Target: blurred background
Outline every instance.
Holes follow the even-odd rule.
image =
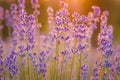
[[[91,11],[91,6],[94,5],[99,6],[103,12],[103,10],[108,10],[110,14],[109,17],[109,24],[113,25],[114,31],[114,38],[113,42],[115,45],[120,43],[120,0],[66,0],[66,1],[69,5],[69,10],[71,14],[75,11],[79,12],[82,15],[83,14],[87,15],[88,12]],[[40,5],[40,9],[38,10],[40,10],[39,21],[42,25],[41,31],[43,32],[47,32],[48,31],[47,28],[48,30],[47,25],[47,15],[46,11],[49,5],[50,6],[55,10],[55,11],[59,9],[60,8],[59,4],[59,0],[39,0]],[[5,9],[10,9],[10,5],[14,3],[18,4],[17,3],[17,0],[0,0],[0,6],[1,6]],[[30,0],[26,0],[26,9],[29,15],[29,13],[32,13],[31,1]],[[8,32],[6,27],[5,22],[0,22],[0,24],[4,24],[3,35],[3,36],[5,40],[8,36]],[[94,34],[92,40],[93,45],[96,46],[95,42],[97,41],[97,37],[95,37],[99,34],[95,34],[99,32],[99,29],[98,29],[94,31]]]

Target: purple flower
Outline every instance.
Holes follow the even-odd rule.
[[[4,41],[0,40],[0,56],[1,58],[4,51],[3,48],[3,42]]]
[[[10,67],[9,65],[10,76],[14,76],[18,71],[18,66],[16,65],[11,65]]]
[[[20,56],[24,57],[25,55],[24,51],[25,53],[25,49],[24,45],[19,45],[18,48],[18,52],[19,56]]]
[[[90,25],[92,20],[93,22],[95,18],[93,12],[89,12],[87,16],[89,21],[91,22],[89,23]]]
[[[20,4],[24,4],[25,2],[25,0],[18,0],[18,1]]]
[[[82,65],[81,68],[81,72],[82,80],[87,80],[88,70],[88,66],[86,65]]]
[[[52,7],[48,7],[47,9],[47,13],[50,15],[52,15],[53,11],[54,11]]]
[[[109,14],[109,13],[106,9],[103,13],[103,15],[104,15],[108,16]]]
[[[87,22],[87,17],[85,15],[81,15],[83,16],[80,16],[79,20],[81,21],[79,22]]]
[[[3,54],[4,56],[3,51],[4,53],[3,48],[3,44],[1,39],[0,42],[0,77],[2,72],[4,69],[4,68],[3,64],[4,66],[3,58]]]
[[[79,13],[78,12],[74,12],[72,15],[73,18],[79,17]]]
[[[93,70],[93,76],[92,80],[99,80],[99,77],[98,79],[99,75],[99,72],[98,67],[95,67]]]
[[[96,77],[99,75],[98,70],[97,68],[94,68],[93,72],[93,76]]]
[[[1,53],[0,54],[0,77],[1,75],[1,74],[4,69],[3,65],[4,65],[3,59]]]
[[[106,67],[111,67],[112,65],[112,64],[109,60],[105,60],[103,66]]]
[[[38,0],[31,0],[31,1],[33,4],[38,2]]]
[[[113,54],[113,50],[111,49],[107,49],[109,50],[105,50],[103,55],[106,57],[108,57],[112,55]]]
[[[92,6],[92,8],[94,12],[94,16],[100,16],[101,11],[99,7],[95,6]]]
[[[47,66],[46,61],[46,52],[44,51],[40,51],[40,56],[39,61],[40,61],[38,65],[39,65],[38,68],[38,72],[41,73],[42,73],[43,77],[44,78],[45,78],[45,74],[47,70],[46,67]]]
[[[39,15],[40,13],[40,11],[34,11],[33,14],[35,15]]]
[[[113,29],[111,25],[108,25],[107,27],[107,13],[105,16],[105,14],[101,15],[106,17],[106,18],[102,19],[104,18],[101,18],[101,22],[100,26],[101,24],[100,31],[98,38],[98,46],[99,46],[98,50],[101,50],[105,58],[106,57],[107,58],[113,54],[112,45],[113,33]]]
[[[15,56],[16,53],[12,50],[10,54],[6,57],[5,62],[6,65],[9,71],[10,75],[11,76],[15,76],[13,75],[17,74],[18,70],[18,67],[16,61],[16,54]]]
[[[28,32],[28,42],[30,43],[34,43],[34,36],[32,32]]]
[[[16,10],[17,9],[17,5],[16,4],[12,4],[11,6],[11,10]]]
[[[40,54],[40,56],[45,57],[46,55],[47,54],[43,51],[41,51]]]
[[[6,10],[5,13],[5,17],[6,25],[10,27],[12,26],[12,19],[11,21],[12,17],[9,10]]]
[[[78,51],[83,51],[85,48],[85,46],[81,44],[78,44],[76,48],[77,48]]]
[[[66,55],[68,54],[68,51],[66,49],[65,51],[61,51],[61,54]]]
[[[120,67],[119,65],[116,69],[118,75],[120,75]]]
[[[38,0],[31,0],[32,8],[36,8],[36,9],[40,7],[39,2]]]
[[[73,26],[75,27],[73,28],[74,32],[73,34],[75,35],[73,36],[79,39],[86,39],[88,35],[87,34],[87,26],[84,24],[78,24]]]

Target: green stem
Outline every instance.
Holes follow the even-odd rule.
[[[22,58],[20,57],[17,59],[19,60],[19,64],[20,72],[19,71],[20,75],[19,78],[20,76],[20,80],[25,80],[25,78],[24,67],[25,66],[21,65],[21,62]]]
[[[10,38],[11,36],[11,29],[9,25],[8,27],[8,34]]]
[[[53,75],[52,80],[56,79],[55,78],[55,72],[56,68],[55,70],[56,66],[55,68],[56,64],[56,61],[52,60],[54,61],[53,68]]]
[[[2,32],[2,28],[0,31],[0,40],[2,40],[2,34],[3,36]]]
[[[32,80],[30,78],[30,73],[29,66],[30,68],[29,60],[29,56],[27,54],[27,58],[28,68],[28,80]]]
[[[58,60],[59,54],[59,45],[58,41],[59,41],[57,37],[56,42],[56,54],[57,60],[55,60],[55,61],[54,65],[55,63],[54,67],[53,80],[56,80],[58,75],[57,76],[58,68],[58,62],[59,58]],[[57,32],[57,36],[59,33],[60,32]]]
[[[12,80],[13,80],[13,76],[10,76],[9,74],[9,79]]]
[[[70,74],[70,80],[72,80],[72,74],[74,61],[75,53],[73,53],[72,61]]]
[[[64,60],[64,56],[63,54],[62,60],[61,71],[60,76],[60,80],[62,80],[62,76],[63,68]]]
[[[62,60],[61,71],[60,76],[60,80],[62,80],[62,76],[63,70],[64,59],[65,55],[63,53]],[[63,48],[65,51],[66,45],[66,40],[63,40]],[[63,35],[65,35],[64,33]]]
[[[100,66],[100,72],[99,79],[102,80],[103,72],[103,68],[104,67]],[[99,62],[101,63],[103,58],[102,53],[100,50],[100,57]]]
[[[79,67],[78,79],[79,80],[81,80],[81,76],[80,78],[81,72],[81,66],[82,62],[80,61],[82,61],[81,57],[82,59],[82,54],[80,52],[79,59],[80,59],[79,61],[79,65],[78,69]]]

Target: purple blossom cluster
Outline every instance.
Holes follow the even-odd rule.
[[[18,66],[16,62],[17,62],[16,57],[15,53],[16,54],[13,50],[12,50],[10,54],[6,57],[5,62],[5,66],[6,64],[7,68],[9,71],[11,77],[15,75],[18,71]]]
[[[46,67],[47,66],[46,61],[46,52],[45,51],[41,51],[40,54],[39,63],[40,61],[39,65],[38,72],[43,74],[42,75],[45,79],[46,74],[45,74],[47,70]]]
[[[3,59],[3,55],[2,55],[4,51],[3,50],[4,46],[3,48],[3,43],[4,42],[0,41],[0,79],[2,79],[3,78],[2,73],[4,69],[3,65],[4,65]]]

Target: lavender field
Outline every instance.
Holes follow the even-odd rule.
[[[86,14],[82,14],[76,11],[71,13],[69,10],[69,4],[64,0],[56,0],[60,2],[55,4],[60,6],[60,8],[56,10],[52,6],[48,6],[46,10],[47,18],[46,24],[48,29],[45,34],[41,29],[45,27],[39,20],[39,15],[43,15],[40,11],[40,0],[29,0],[31,7],[32,12],[28,12],[26,9],[26,0],[16,0],[18,3],[11,3],[9,9],[5,9],[4,7],[0,6],[0,80],[120,80],[120,46],[118,43],[117,45],[113,43],[114,37],[113,32],[115,31],[113,25],[109,21],[109,16],[110,14],[109,10],[105,10],[96,5],[92,5],[90,11]],[[96,41],[92,41],[93,39],[93,35],[97,38]],[[8,34],[6,39],[4,38],[5,34]],[[93,31],[98,30],[98,34]],[[92,44],[96,44],[95,48]],[[6,30],[6,33],[2,32]]]

